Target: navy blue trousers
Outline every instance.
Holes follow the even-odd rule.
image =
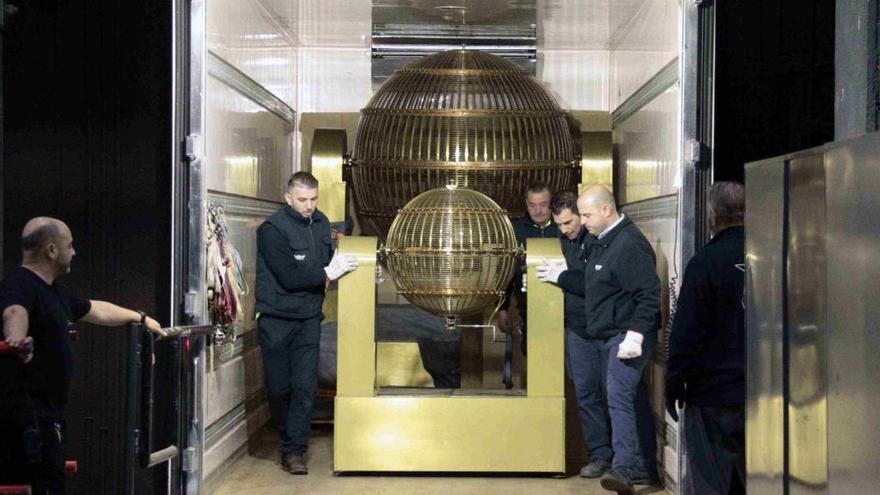
[[[579,414],[584,440],[590,452],[590,461],[601,460],[612,461],[612,466],[623,472],[632,479],[650,479],[658,476],[656,457],[657,450],[654,418],[645,381],[642,375],[656,344],[656,337],[646,339],[642,346],[642,355],[638,358],[623,360],[617,358],[619,344],[624,340],[625,332],[607,340],[585,339],[570,331],[566,331],[567,370],[575,385]]]
[[[291,320],[262,316],[258,319],[258,336],[265,369],[268,398],[274,422],[281,435],[281,449],[283,453],[303,454],[307,451],[317,383],[317,373],[320,337],[320,316],[302,320]]]

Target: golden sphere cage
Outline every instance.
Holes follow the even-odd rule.
[[[385,238],[399,208],[423,192],[452,183],[484,193],[515,217],[525,214],[524,194],[530,183],[540,180],[547,183],[552,190],[574,190],[579,179],[576,145],[566,115],[553,98],[533,77],[511,63],[495,55],[473,50],[452,50],[424,58],[396,71],[381,87],[361,112],[353,150],[347,166],[361,227],[366,234]]]
[[[416,306],[430,313],[447,317],[447,325],[456,317],[477,314],[487,309],[497,308],[513,275],[521,251],[517,246],[513,228],[505,211],[487,196],[479,192],[450,185],[421,193],[401,209],[390,227],[386,243],[380,250],[400,294]]]

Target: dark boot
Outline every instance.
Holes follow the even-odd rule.
[[[304,455],[300,454],[286,453],[282,453],[281,461],[282,467],[284,470],[291,474],[300,475],[304,475],[308,474],[308,469],[306,465]]]
[[[627,476],[618,470],[612,469],[603,475],[600,481],[601,487],[607,490],[616,492],[619,495],[634,495],[635,493],[632,483]]]

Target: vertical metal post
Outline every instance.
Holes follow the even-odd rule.
[[[125,457],[123,479],[124,493],[133,495],[135,487],[135,475],[140,447],[139,412],[139,397],[141,386],[141,359],[142,349],[140,325],[130,324],[127,328],[127,370],[125,424],[126,439],[125,444]]]
[[[707,218],[705,208],[706,194],[712,181],[712,156],[714,132],[714,68],[715,46],[715,7],[712,1],[684,1],[682,25],[683,31],[681,58],[681,106],[682,110],[681,155],[682,181],[679,206],[679,214],[681,225],[681,267],[685,264],[708,238]]]
[[[174,186],[173,206],[174,226],[172,237],[172,295],[171,306],[172,324],[202,324],[205,318],[205,263],[203,231],[205,223],[204,140],[206,57],[206,0],[174,0],[174,100],[172,109],[174,116],[173,142],[179,143],[172,155]],[[180,399],[178,405],[178,441],[181,451],[178,462],[172,467],[174,476],[169,485],[169,493],[201,494],[202,473],[202,451],[204,436],[203,416],[204,412],[205,336],[189,336],[178,340],[178,382]]]

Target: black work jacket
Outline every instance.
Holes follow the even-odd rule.
[[[289,206],[284,205],[257,229],[256,312],[262,315],[291,319],[306,319],[321,315],[325,289],[326,275],[323,268],[329,264],[333,254],[330,223],[326,216],[317,209],[310,218],[304,218]]]
[[[632,330],[639,332],[648,337],[657,332],[660,320],[660,281],[656,271],[655,254],[650,244],[635,224],[625,216],[622,221],[603,237],[594,241],[589,251],[584,268],[584,282],[586,333],[588,338],[608,339],[620,333]]]
[[[680,292],[669,343],[669,356],[667,364],[667,391],[675,397],[684,397],[690,404],[706,406],[739,406],[745,403],[745,351],[743,295],[744,285],[744,226],[729,227],[719,233],[688,262]]]
[[[560,234],[559,229],[552,220],[547,225],[543,226],[538,225],[532,221],[528,214],[513,221],[514,232],[516,237],[517,245],[527,249],[527,239],[532,238],[557,238]],[[526,294],[521,290],[522,286],[522,277],[525,272],[525,260],[522,260],[515,271],[514,276],[506,291],[505,297],[500,309],[505,310],[509,307],[511,301],[511,297],[515,297],[517,301],[518,312],[523,315],[526,313]]]
[[[581,337],[587,339],[586,324],[584,289],[584,269],[587,255],[591,244],[595,241],[595,237],[589,234],[583,227],[577,238],[572,240],[560,234],[563,254],[566,260],[567,270],[560,275],[557,284],[563,289],[564,297],[564,312],[565,328],[574,332]]]

